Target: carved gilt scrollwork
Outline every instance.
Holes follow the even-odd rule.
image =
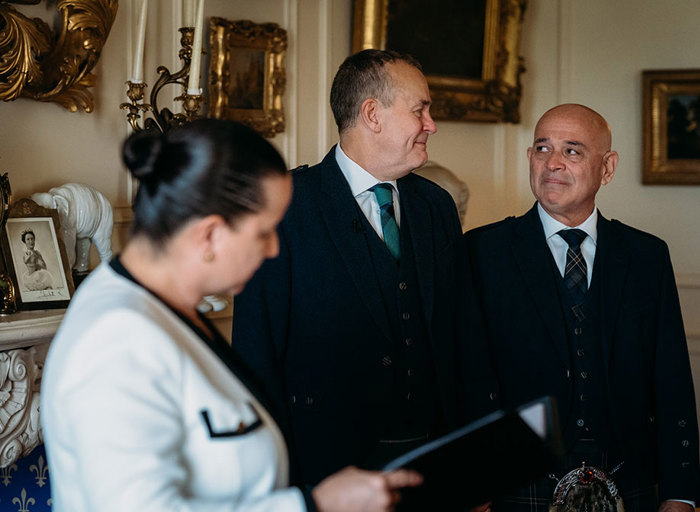
[[[18,349],[0,353],[0,468],[5,468],[21,457],[30,453],[43,439],[39,417],[40,393],[40,384],[46,347],[35,346],[29,349]]]
[[[28,18],[8,3],[0,0],[0,100],[9,101],[24,97],[46,102],[56,102],[72,112],[80,110],[92,112],[94,104],[93,98],[89,88],[95,85],[95,75],[90,72],[97,62],[115,18],[119,0],[57,0],[56,7],[61,16],[60,34],[54,35],[52,29],[39,18]]]

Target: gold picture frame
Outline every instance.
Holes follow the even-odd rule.
[[[7,272],[13,286],[18,310],[61,308],[67,307],[75,289],[61,233],[59,219],[57,210],[42,207],[30,199],[24,198],[19,200],[10,207],[0,239],[0,245]],[[31,245],[29,239],[30,232],[32,236]]]
[[[642,180],[644,184],[660,184],[679,185],[700,184],[700,68],[687,70],[647,70],[642,72],[643,90],[643,176]]]
[[[425,40],[430,41],[444,33],[467,34],[466,28],[454,25],[462,22],[451,17],[449,8],[429,13],[436,16],[429,24],[421,23],[421,29],[427,24],[433,35],[423,38],[415,36],[416,24],[410,23],[403,27],[409,41],[416,41],[417,48],[427,48],[426,55],[437,55],[448,62],[461,62],[470,59],[476,62],[477,70],[475,75],[431,73],[428,63],[409,49],[395,46],[389,49],[410,53],[421,60],[430,89],[432,102],[431,113],[434,119],[441,120],[479,122],[505,122],[518,123],[520,119],[519,106],[521,95],[520,75],[525,69],[519,53],[522,24],[527,0],[483,0],[474,4],[484,21],[483,27],[479,24],[479,34],[483,33],[483,40],[479,37],[476,48],[449,45],[447,50],[430,53],[429,43],[419,42]],[[354,0],[353,53],[368,48],[387,49],[387,39],[394,28],[391,17],[392,7],[411,8],[411,3],[406,0]],[[451,0],[455,9],[461,8],[462,0]],[[420,8],[425,9],[425,3],[415,2]]]
[[[210,117],[235,120],[251,127],[266,137],[271,137],[285,130],[285,119],[283,105],[283,95],[286,83],[286,75],[284,62],[287,46],[287,32],[274,23],[257,24],[249,20],[230,21],[219,17],[212,17],[210,21],[210,46],[211,50],[209,95],[210,99]]]

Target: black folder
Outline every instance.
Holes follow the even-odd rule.
[[[443,512],[464,511],[492,500],[497,496],[555,470],[561,461],[562,448],[555,403],[551,397],[545,397],[524,405],[513,411],[497,411],[400,456],[384,466],[384,472],[402,468],[412,469],[423,475],[424,481],[420,487],[402,489],[402,499],[397,508],[401,512],[439,510]]]

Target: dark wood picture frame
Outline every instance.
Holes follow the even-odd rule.
[[[209,91],[210,105],[210,117],[235,120],[251,127],[266,137],[271,137],[286,130],[283,103],[283,95],[286,83],[284,60],[287,47],[287,32],[274,23],[258,24],[248,20],[231,21],[213,16],[210,21],[210,46],[211,50]]]
[[[7,270],[16,290],[15,296],[18,310],[46,309],[67,307],[75,289],[61,233],[57,210],[41,207],[31,200],[25,198],[18,201],[10,207],[4,228],[0,237],[0,246]],[[23,258],[26,248],[21,235],[28,229],[32,230],[36,241],[35,250],[40,252],[41,257],[47,268],[30,273]],[[37,272],[41,272],[40,278],[35,277]]]
[[[647,70],[642,72],[643,92],[643,167],[642,180],[644,184],[690,185],[700,183],[700,69],[688,69],[684,70]]]
[[[452,15],[452,11],[459,11],[460,5],[473,7],[483,17],[483,30],[479,27],[479,34],[483,33],[483,40],[472,41],[465,37],[462,45],[447,45],[443,61],[472,61],[469,68],[480,67],[480,73],[465,72],[458,74],[431,73],[424,61],[423,66],[430,89],[432,102],[431,113],[435,120],[483,122],[505,122],[518,123],[520,119],[519,107],[521,95],[520,75],[524,70],[523,60],[520,56],[520,37],[527,0],[482,0],[464,3],[464,0],[445,0],[441,2],[452,9],[441,9],[439,4],[431,4],[432,14],[437,16],[427,27],[428,32],[421,37],[414,34],[417,29],[426,29],[422,19],[416,17],[417,22],[401,27],[395,27],[389,14],[396,11],[394,4],[404,4],[410,6],[410,0],[355,0],[353,18],[353,53],[368,48],[387,49],[387,36],[395,30],[407,31],[406,40],[416,39],[420,45],[427,46],[443,32],[458,34],[466,32],[465,26],[456,26],[464,20]],[[394,50],[411,53],[410,48],[390,47]],[[421,8],[425,10],[425,4],[419,2]]]

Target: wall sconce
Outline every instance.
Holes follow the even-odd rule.
[[[72,112],[80,110],[92,112],[94,105],[93,97],[88,88],[95,86],[95,75],[90,72],[97,62],[108,36],[117,12],[118,0],[57,0],[56,7],[62,17],[59,35],[55,35],[49,25],[37,18],[30,19],[19,12],[7,2],[0,0],[0,100],[11,101],[23,96],[45,102],[56,102]],[[39,3],[39,0],[24,0],[16,3]]]
[[[195,21],[195,26],[186,26],[179,29],[181,36],[180,42],[181,46],[178,55],[183,64],[179,71],[172,73],[164,66],[159,66],[156,72],[160,75],[150,93],[150,103],[143,103],[145,89],[147,85],[143,80],[143,58],[146,34],[146,23],[148,8],[148,0],[142,0],[137,32],[136,50],[131,77],[127,82],[127,96],[131,102],[121,104],[119,108],[128,110],[127,120],[134,131],[157,129],[163,132],[186,123],[196,118],[200,105],[203,101],[202,91],[199,87],[204,0],[184,0],[183,10],[186,16],[185,25]],[[157,96],[164,86],[171,84],[179,84],[184,92],[173,100],[182,102],[185,114],[174,114],[168,108],[158,109]],[[143,127],[138,123],[142,112],[144,116]],[[196,21],[191,18],[196,10]],[[153,117],[147,118],[147,113]]]
[[[193,94],[186,87],[190,69],[194,27],[181,27],[180,48],[178,55],[184,66],[179,71],[172,73],[164,66],[160,66],[156,69],[159,76],[149,96],[150,103],[143,103],[147,83],[132,79],[127,81],[127,93],[130,103],[122,103],[119,108],[128,110],[127,120],[134,131],[157,129],[163,132],[195,119],[203,99],[202,94]],[[167,108],[158,109],[157,98],[160,91],[168,84],[180,84],[185,91],[173,100],[182,101],[185,114],[179,113],[175,114]],[[139,125],[142,111],[144,115],[144,121],[143,126]],[[149,112],[152,117],[145,117]]]

